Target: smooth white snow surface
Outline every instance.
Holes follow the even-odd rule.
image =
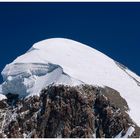
[[[55,38],[51,39],[44,40],[33,45],[31,49],[27,52],[16,59],[10,64],[6,65],[6,66],[2,72],[2,74],[4,81],[2,85],[2,91],[5,93],[12,92],[20,94],[22,96],[28,95],[29,96],[35,94],[39,94],[40,90],[47,85],[52,84],[67,84],[72,86],[82,84],[82,82],[93,85],[102,86],[108,86],[118,91],[121,95],[127,102],[131,112],[128,112],[135,123],[136,122],[140,127],[140,111],[139,107],[140,103],[140,87],[137,83],[132,77],[134,76],[139,82],[140,80],[139,76],[138,76],[129,70],[128,69],[128,73],[119,67],[112,59],[100,52],[86,45],[77,42],[72,40],[60,38]]]
[[[7,98],[6,96],[2,94],[2,88],[0,84],[0,101]]]
[[[0,95],[0,101],[6,99],[8,98],[4,95],[2,94],[1,94]]]

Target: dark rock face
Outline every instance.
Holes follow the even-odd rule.
[[[48,89],[48,94],[43,94],[42,99],[44,104],[43,107],[42,115],[44,121],[44,118],[48,118],[46,120],[47,127],[45,126],[45,132],[42,132],[43,136],[41,137],[69,137],[73,138],[78,137],[87,137],[85,138],[91,137],[94,130],[94,118],[93,103],[95,99],[94,94],[90,94],[86,96],[84,96],[76,90],[73,88],[66,87],[66,88],[59,86],[61,87],[52,87]],[[43,121],[42,124],[39,125],[41,125],[45,124]]]
[[[31,138],[53,138],[57,137],[70,138],[90,138],[95,137],[102,138],[100,137],[112,138],[119,134],[122,130],[122,136],[125,135],[129,127],[132,126],[136,129],[130,137],[139,137],[140,130],[137,126],[133,124],[126,112],[128,108],[126,101],[120,96],[118,92],[114,90],[107,87],[103,89],[87,85],[76,87],[60,86],[52,86],[48,87],[42,91],[40,97],[36,96],[30,97],[26,99],[18,99],[18,95],[8,94],[7,97],[7,101],[0,101],[0,137],[2,138],[6,137],[11,138],[24,138],[22,137]],[[117,105],[116,98],[121,104]]]
[[[125,115],[118,110],[114,106],[113,107],[110,103],[103,95],[98,95],[98,96],[95,103],[95,108],[96,116],[95,114],[96,118],[95,120],[97,131],[97,137],[105,137],[109,138],[114,137],[119,133],[117,132],[121,132],[123,129],[124,133],[129,127],[128,123],[129,124],[130,123],[126,116],[127,115]]]

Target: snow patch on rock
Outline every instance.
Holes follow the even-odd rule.
[[[130,126],[127,131],[125,135],[123,137],[122,135],[122,131],[114,138],[129,138],[131,136],[135,129],[133,128],[135,127]]]

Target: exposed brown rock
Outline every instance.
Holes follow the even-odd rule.
[[[126,101],[122,98],[118,92],[114,90],[107,87],[105,88],[95,87],[87,85],[72,87],[60,85],[61,86],[52,86],[48,87],[42,91],[40,97],[36,96],[30,97],[27,99],[19,99],[17,95],[13,95],[11,94],[7,95],[8,99],[7,101],[9,105],[8,107],[0,109],[0,123],[2,124],[0,128],[1,130],[0,137],[19,138],[25,137],[36,138],[52,138],[56,137],[71,138],[89,138],[96,137],[100,138],[107,137],[109,138],[114,137],[122,131],[122,135],[126,133],[129,127],[133,125],[136,130],[132,135],[132,137],[138,137],[140,132],[139,127],[136,126],[125,112],[128,108]],[[119,102],[122,105],[118,105]]]

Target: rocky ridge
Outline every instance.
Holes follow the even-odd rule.
[[[43,89],[40,96],[34,96],[27,98],[18,98],[18,95],[9,93],[6,95],[7,99],[0,101],[0,137],[3,138],[7,137],[8,138],[53,138],[57,137],[70,138],[104,138],[125,137],[140,137],[140,129],[131,119],[127,113],[129,110],[127,103],[120,95],[117,91],[108,87],[103,88],[86,85],[82,85],[73,87],[61,85],[57,86],[51,85]]]

